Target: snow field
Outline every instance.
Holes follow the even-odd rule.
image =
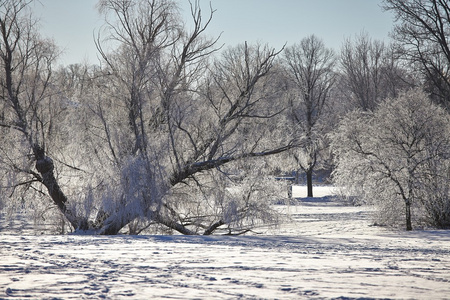
[[[348,206],[331,197],[324,186],[324,195],[317,190],[317,198],[302,198],[295,205],[279,206],[280,210],[289,211],[291,218],[276,230],[259,229],[262,235],[244,236],[115,236],[111,237],[81,236],[21,236],[4,234],[0,235],[0,299],[238,299],[346,299],[369,298],[410,299],[448,299],[450,292],[450,231],[417,231],[411,232],[397,231],[371,226],[370,211],[367,207],[356,207]],[[295,188],[293,193],[300,192],[302,188]]]

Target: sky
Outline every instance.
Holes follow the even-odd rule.
[[[389,41],[389,33],[393,26],[393,15],[381,8],[382,0],[204,0],[199,0],[205,14],[209,12],[209,3],[215,9],[214,18],[207,31],[208,36],[215,37],[222,33],[220,43],[226,46],[233,46],[246,41],[250,43],[258,42],[265,43],[278,49],[286,44],[291,45],[312,34],[322,39],[327,47],[332,48],[338,51],[345,39],[354,37],[364,31],[374,39]],[[97,0],[40,0],[31,6],[34,13],[40,20],[40,30],[43,35],[54,39],[63,52],[59,62],[64,65],[86,62],[94,64],[98,63],[96,48],[94,42],[94,36],[104,23],[96,8]],[[183,15],[189,25],[189,7],[188,0],[176,0],[184,11]]]

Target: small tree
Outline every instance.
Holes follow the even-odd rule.
[[[332,145],[336,159],[336,169],[334,173],[335,185],[343,187],[348,195],[358,196],[363,202],[377,205],[384,222],[395,224],[402,210],[407,230],[413,230],[413,210],[418,214],[423,209],[434,221],[428,220],[428,224],[435,225],[437,220],[441,224],[447,223],[449,198],[448,191],[449,182],[444,180],[448,177],[448,166],[450,143],[450,124],[449,115],[441,108],[431,103],[423,92],[413,90],[401,95],[396,99],[384,101],[374,113],[353,112],[344,119],[332,137]],[[436,207],[443,210],[436,215]]]
[[[291,151],[297,165],[306,173],[307,183],[308,197],[313,197],[312,175],[318,159],[318,155],[323,147],[324,126],[319,122],[323,119],[324,107],[330,99],[332,89],[335,82],[335,74],[334,69],[336,60],[333,51],[326,48],[322,41],[313,35],[304,39],[298,44],[286,48],[284,54],[284,62],[288,79],[288,84],[291,95],[288,114],[292,127],[289,129],[297,135],[299,146]]]

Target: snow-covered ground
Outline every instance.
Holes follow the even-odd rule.
[[[282,225],[279,229],[267,231],[261,228],[262,235],[232,237],[226,236],[125,236],[106,237],[65,235],[67,236],[28,236],[13,235],[0,232],[0,299],[216,299],[350,299],[365,298],[418,299],[450,299],[450,231],[418,231],[410,232],[398,231],[372,226],[368,207],[352,207],[326,196],[330,193],[330,188],[319,188],[315,190],[317,198],[299,200],[298,204],[278,207],[283,210],[288,210],[293,220]],[[293,192],[298,198],[304,194],[304,188],[296,187]]]

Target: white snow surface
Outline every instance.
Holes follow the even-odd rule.
[[[369,208],[364,206],[354,207],[341,202],[336,198],[327,196],[333,191],[330,187],[315,187],[316,198],[298,198],[295,204],[277,207],[289,212],[291,218],[275,230],[257,229],[261,234],[246,236],[136,236],[16,235],[6,232],[4,227],[0,233],[0,299],[450,299],[450,230],[397,231],[372,225]],[[293,191],[295,197],[302,197],[305,192],[304,187],[295,187]]]

